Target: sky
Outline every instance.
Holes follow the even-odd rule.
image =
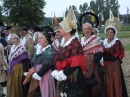
[[[44,11],[46,14],[45,15],[46,17],[50,17],[54,16],[54,11],[57,18],[58,17],[63,17],[63,11],[64,13],[67,7],[68,9],[69,5],[75,5],[77,8],[78,10],[79,6],[80,5],[85,3],[83,2],[87,2],[89,4],[91,0],[44,0],[46,1],[46,5],[44,9]],[[119,10],[120,14],[126,14],[127,12],[127,6],[129,9],[129,13],[130,11],[130,3],[127,2],[130,2],[130,0],[118,0],[118,1],[120,5],[120,6]]]

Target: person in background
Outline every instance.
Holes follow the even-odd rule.
[[[4,53],[4,49],[1,43],[0,44],[0,85],[1,85],[3,89],[3,93],[4,94],[0,95],[0,97],[7,97],[7,74],[6,76],[7,72],[7,62],[5,60]]]
[[[38,42],[38,31],[37,33],[38,27],[37,26],[33,26],[32,28],[31,26],[31,31],[33,34],[33,43],[35,47],[35,50]]]
[[[99,32],[100,31],[96,28],[92,28],[92,34],[98,36]]]
[[[38,42],[38,33],[43,31],[43,29],[42,28],[37,26],[33,26],[31,29],[32,33],[34,34],[33,37],[33,42],[35,50],[40,47],[39,43]]]
[[[7,26],[5,30],[4,30],[6,37],[5,39],[8,40],[10,40],[11,34],[11,29],[12,27],[11,26]]]
[[[10,53],[11,45],[12,47],[11,36],[11,32],[12,34],[11,29],[12,27],[11,26],[7,26],[5,30],[4,31],[5,35],[6,35],[5,39],[7,43],[7,45],[6,49],[8,54]],[[7,56],[8,56],[8,55],[7,54]]]
[[[92,35],[96,35],[100,40],[102,42],[104,41],[100,38],[102,37],[97,36],[99,35],[99,30],[96,28],[92,28]]]
[[[4,27],[2,26],[0,27],[0,31],[1,37],[3,37],[5,39]]]
[[[29,59],[28,53],[26,49],[23,45],[20,44],[20,38],[15,34],[11,34],[11,41],[13,44],[11,48],[11,50],[9,56],[9,60],[8,73],[7,90],[7,97],[26,97],[22,94],[24,93],[23,90],[22,80],[23,76],[26,76],[28,71],[28,63],[27,63]]]
[[[34,49],[33,40],[31,36],[30,36],[28,32],[28,28],[24,27],[22,29],[22,35],[21,44],[24,45],[28,52],[29,58],[32,59],[34,54]]]
[[[114,25],[115,24],[114,26],[112,21],[112,24],[109,24],[105,29],[105,33],[107,38],[105,38],[104,42],[103,40],[104,49],[103,58],[104,62],[104,66],[103,66],[105,71],[104,80],[105,78],[105,83],[106,97],[128,97],[125,83],[122,69],[121,64],[122,64],[122,60],[124,57],[124,48],[120,40],[116,37],[117,31],[116,27],[115,26],[116,25],[114,21]]]
[[[22,25],[22,28],[27,28],[28,29],[28,33],[33,39],[33,33],[31,31],[29,26],[27,25]]]
[[[55,38],[53,42],[53,44],[52,44],[55,49],[56,53],[58,50],[58,49],[60,46],[62,38],[59,32],[59,25],[54,25],[54,28]]]
[[[1,35],[0,33],[0,43],[4,46],[2,47],[6,47],[7,46],[7,42],[6,41]]]

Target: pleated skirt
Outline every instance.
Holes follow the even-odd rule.
[[[7,81],[7,97],[23,97],[22,82],[23,70],[22,63],[18,63],[20,64],[16,64],[13,68],[13,73],[12,71],[11,75],[8,76]]]

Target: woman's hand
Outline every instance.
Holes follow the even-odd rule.
[[[54,70],[51,74],[56,80],[61,81],[68,79],[67,78],[67,77],[63,72],[63,70],[60,71]]]
[[[27,76],[28,72],[24,72],[24,76]]]
[[[31,76],[36,80],[41,80],[41,77],[36,73],[35,73]]]

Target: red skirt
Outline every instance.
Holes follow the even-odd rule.
[[[104,62],[105,66],[104,68],[105,72],[104,76],[105,86],[106,94],[107,96],[105,97],[122,97],[122,85],[121,72],[121,68],[119,60],[116,60],[112,62]]]

